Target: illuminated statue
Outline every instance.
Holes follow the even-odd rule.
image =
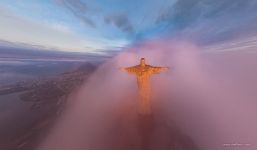
[[[139,102],[139,113],[142,114],[151,114],[151,110],[150,93],[150,82],[149,80],[151,75],[154,74],[158,74],[164,71],[168,70],[168,67],[158,67],[152,66],[145,64],[145,59],[141,57],[140,64],[138,65],[126,68],[122,68],[125,72],[126,70],[129,74],[133,74],[136,75],[137,79],[137,83],[139,90],[140,101]]]

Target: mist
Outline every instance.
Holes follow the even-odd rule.
[[[154,75],[151,80],[152,90],[153,115],[162,123],[171,126],[176,125],[185,134],[189,136],[200,149],[205,150],[229,149],[235,148],[253,150],[257,148],[256,142],[257,136],[257,121],[256,117],[257,111],[256,106],[257,90],[257,55],[252,53],[246,53],[242,51],[214,53],[206,51],[201,47],[189,42],[179,42],[175,40],[165,41],[159,40],[145,42],[128,48],[121,53],[100,66],[94,74],[75,92],[70,95],[66,110],[53,127],[37,149],[40,150],[67,150],[74,149],[78,150],[87,149],[94,150],[103,149],[107,149],[113,145],[118,149],[123,149],[124,140],[117,138],[116,131],[119,126],[123,126],[121,130],[125,130],[125,139],[131,139],[130,142],[138,144],[138,133],[135,129],[135,118],[137,111],[137,88],[135,76],[129,75],[125,72],[120,71],[119,68],[137,65],[141,57],[146,58],[146,63],[155,66],[166,66],[170,68],[167,72],[158,75]],[[152,138],[157,139],[159,135],[155,134]],[[155,146],[150,147],[153,149],[161,149]]]

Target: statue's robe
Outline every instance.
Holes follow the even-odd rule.
[[[150,94],[151,90],[150,81],[150,76],[154,74],[158,74],[160,73],[165,69],[162,67],[156,67],[148,65],[143,66],[141,65],[136,65],[138,66],[134,66],[126,68],[125,69],[128,73],[136,75],[137,79],[137,83],[139,91],[140,100],[139,101],[139,113],[142,114],[150,114],[151,112],[151,107]]]

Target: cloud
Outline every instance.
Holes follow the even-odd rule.
[[[169,34],[174,32],[179,33],[183,32],[184,36],[186,36],[195,39],[199,38],[198,40],[202,42],[203,41],[207,43],[211,42],[215,42],[229,39],[233,38],[241,34],[252,32],[256,30],[257,20],[256,22],[257,16],[256,12],[257,6],[257,0],[247,0],[243,1],[239,0],[225,0],[221,1],[205,0],[179,0],[171,6],[163,10],[158,16],[155,21],[156,24],[166,23],[166,30]]]
[[[183,1],[185,0],[178,0],[175,4],[171,6],[159,14],[159,15],[156,20],[156,23],[164,22],[166,21],[175,23],[181,26],[182,25],[186,25],[191,22],[195,19],[200,15],[200,11],[196,2],[194,2],[199,0]]]
[[[121,13],[115,13],[117,14],[108,15],[110,16],[105,16],[105,18],[104,19],[107,24],[112,24],[114,25],[122,31],[127,33],[132,34],[134,31],[133,27],[130,22],[128,18],[127,14]]]
[[[57,26],[53,27],[53,25],[39,23],[17,15],[9,11],[4,9],[0,9],[0,40],[2,40],[14,43],[21,43],[43,47],[46,49],[53,49],[65,51],[82,52],[91,52],[96,53],[98,49],[105,49],[110,47],[123,46],[125,45],[127,41],[121,40],[115,41],[107,39],[101,38],[95,40],[90,37],[84,37],[82,38],[75,33],[69,30],[62,26]]]
[[[251,37],[243,38],[239,38],[239,39],[228,42],[223,43],[219,44],[209,45],[203,48],[206,50],[204,52],[216,53],[231,52],[235,52],[244,51],[246,53],[253,53],[251,54],[257,53],[257,36],[253,36]]]
[[[223,16],[224,15],[228,16],[238,14],[244,14],[248,12],[254,11],[255,8],[257,8],[257,2],[254,0],[247,0],[243,1],[237,0],[225,0],[221,1],[205,0],[178,0],[175,4],[165,10],[161,13],[160,14],[157,19],[156,22],[167,21],[172,21],[180,25],[186,25],[187,23],[191,23],[198,20],[199,19],[207,18],[211,19],[215,17]]]
[[[100,15],[98,16],[99,18],[97,19],[103,19],[106,24],[112,24],[123,32],[128,33],[130,34],[134,32],[133,26],[131,24],[128,18],[127,14],[123,13],[114,13],[110,15],[99,13],[100,12],[99,8],[98,10],[93,8],[83,1],[79,0],[56,0],[58,4],[59,4],[69,10],[73,15],[79,19],[86,25],[90,27],[95,27],[97,26],[97,22],[93,20],[93,17],[96,15]]]
[[[56,2],[70,11],[73,15],[79,19],[86,25],[90,27],[96,27],[96,26],[95,22],[91,19],[92,14],[97,13],[96,10],[91,9],[86,3],[80,0],[56,0]]]
[[[79,150],[86,149],[94,150],[98,149],[115,149],[116,147],[126,149],[127,143],[135,145],[135,149],[140,149],[141,144],[139,138],[140,133],[136,130],[136,110],[137,102],[135,98],[137,97],[135,78],[119,71],[117,68],[123,66],[131,66],[137,64],[141,56],[145,57],[150,64],[164,66],[169,66],[173,68],[167,72],[152,78],[151,83],[153,84],[152,89],[154,93],[153,99],[153,113],[161,124],[169,126],[174,124],[180,128],[185,135],[189,135],[200,149],[216,150],[225,149],[229,147],[221,148],[224,143],[233,143],[238,142],[251,144],[249,150],[256,150],[257,121],[256,119],[256,83],[256,77],[257,73],[256,62],[256,55],[244,55],[240,53],[236,55],[217,55],[212,53],[204,54],[200,53],[202,49],[191,44],[177,41],[149,41],[140,45],[129,48],[124,52],[103,64],[92,74],[85,84],[80,89],[69,96],[70,103],[66,112],[58,120],[48,136],[40,145],[39,150],[66,150],[75,149]],[[156,132],[150,137],[153,142],[149,145],[149,149],[160,149],[167,146],[165,141],[168,136],[163,136],[162,132],[166,131],[164,126],[155,126]],[[123,122],[118,122],[121,117],[126,117]],[[157,144],[155,139],[161,139],[161,143]],[[122,128],[118,128],[117,123],[121,123]],[[117,140],[122,139],[122,142],[117,142]],[[112,147],[112,143],[115,144],[115,148]]]

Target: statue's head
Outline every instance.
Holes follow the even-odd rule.
[[[144,68],[145,64],[145,58],[141,58],[140,61],[140,66],[143,66]]]

